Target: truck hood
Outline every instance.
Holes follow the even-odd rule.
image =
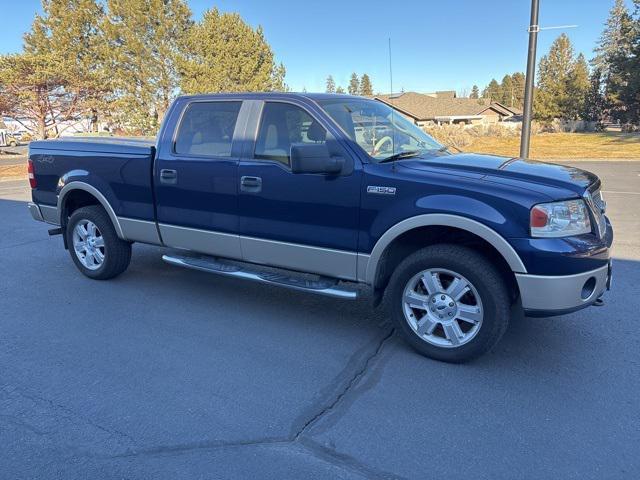
[[[599,181],[597,176],[587,171],[576,168],[537,161],[487,155],[463,153],[416,159],[408,159],[402,162],[405,167],[418,170],[441,168],[451,169],[461,173],[466,172],[484,176],[487,180],[510,181],[520,184],[530,190],[548,190],[543,187],[553,187],[552,189],[568,190],[579,195],[583,194],[586,188]]]

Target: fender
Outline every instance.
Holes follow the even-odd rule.
[[[515,250],[502,236],[492,229],[481,223],[464,217],[448,214],[423,214],[406,219],[394,225],[385,232],[376,243],[367,261],[365,255],[359,255],[366,263],[364,270],[365,276],[364,280],[367,285],[374,285],[379,262],[385,249],[400,235],[415,228],[427,226],[447,226],[465,230],[482,238],[494,247],[503,257],[513,272],[520,273],[527,273],[526,268]]]
[[[65,196],[70,192],[74,190],[82,190],[88,192],[96,198],[108,214],[113,224],[117,234],[120,239],[126,240],[119,220],[110,204],[101,192],[94,187],[82,181],[71,181],[62,188],[58,196],[57,208],[60,219],[60,224],[62,224],[62,219],[61,217],[63,209]]]

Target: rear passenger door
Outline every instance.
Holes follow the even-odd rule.
[[[239,226],[243,258],[247,261],[348,279],[356,279],[358,214],[361,170],[347,151],[327,128],[326,120],[306,106],[282,101],[256,102],[247,129],[247,137],[253,140],[247,144],[239,168]],[[341,174],[292,174],[290,166],[290,149],[293,143],[325,143],[331,155],[344,158],[345,166]]]
[[[233,258],[241,258],[238,234],[237,171],[241,146],[234,138],[238,138],[237,131],[242,129],[239,122],[243,101],[229,100],[194,101],[185,106],[180,117],[177,121],[173,138],[159,151],[154,174],[156,190],[157,216],[160,232],[164,245]]]

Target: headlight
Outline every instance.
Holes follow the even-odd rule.
[[[531,208],[530,221],[531,237],[537,237],[556,238],[591,233],[591,229],[589,213],[585,202],[581,199],[539,204]]]

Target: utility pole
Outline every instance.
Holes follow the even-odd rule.
[[[534,86],[537,40],[537,36],[540,29],[538,21],[539,7],[539,0],[532,0],[531,7],[531,15],[530,24],[528,29],[529,35],[528,58],[525,85],[524,113],[523,118],[520,152],[520,157],[526,159],[529,155],[532,113]]]

